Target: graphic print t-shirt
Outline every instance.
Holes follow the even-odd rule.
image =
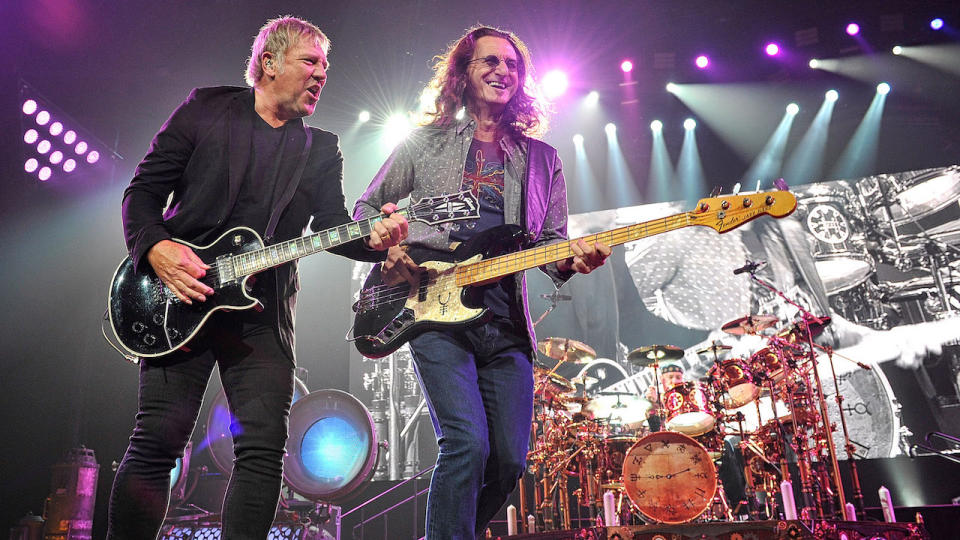
[[[467,241],[479,232],[504,224],[504,155],[499,143],[480,141],[474,138],[467,154],[461,186],[461,190],[469,190],[478,198],[480,210],[479,219],[457,223],[452,227],[450,237],[452,241]],[[493,312],[495,316],[509,317],[512,300],[507,290],[512,290],[513,278],[508,276],[488,289],[484,296],[484,302]]]

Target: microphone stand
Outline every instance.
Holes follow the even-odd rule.
[[[809,350],[808,352],[817,391],[817,396],[823,421],[828,453],[833,471],[834,481],[839,503],[840,516],[841,516],[846,504],[844,491],[834,444],[821,381],[817,369],[816,353],[810,328],[811,323],[825,324],[825,320],[813,314],[774,286],[756,275],[756,270],[752,270],[750,274],[751,279],[761,286],[769,290],[797,309],[801,314],[801,323],[804,329]],[[806,497],[810,494],[809,477],[805,480],[801,478]],[[795,431],[799,432],[799,425],[794,423]],[[840,415],[844,414],[841,408]]]

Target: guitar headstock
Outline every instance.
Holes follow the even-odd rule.
[[[712,197],[701,199],[698,203],[696,209],[686,213],[693,224],[708,226],[722,233],[729,231],[763,215],[768,215],[775,218],[781,218],[792,214],[797,206],[796,197],[788,191],[782,190]]]
[[[480,218],[478,198],[468,190],[456,193],[422,198],[410,203],[407,209],[407,219],[411,221],[417,221],[432,225],[451,221]]]

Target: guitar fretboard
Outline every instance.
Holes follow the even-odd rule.
[[[571,245],[580,239],[574,239],[484,260],[460,266],[456,270],[456,280],[457,286],[463,287],[487,281],[568,258],[574,255]],[[611,247],[650,236],[692,225],[689,213],[683,213],[581,237],[589,244],[599,241]]]
[[[348,223],[334,227],[312,234],[237,255],[232,258],[232,262],[235,274],[239,277],[254,274],[299,258],[326,250],[368,236],[372,233],[374,225],[387,216],[379,215],[367,219]],[[396,210],[399,214],[409,217],[412,212],[408,209]]]

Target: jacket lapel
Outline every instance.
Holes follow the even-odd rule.
[[[221,217],[225,218],[232,210],[236,202],[245,173],[248,166],[253,125],[253,118],[251,110],[253,106],[253,89],[250,93],[242,94],[231,104],[228,118],[229,128],[228,157],[228,182],[229,186],[227,203],[223,208]]]

